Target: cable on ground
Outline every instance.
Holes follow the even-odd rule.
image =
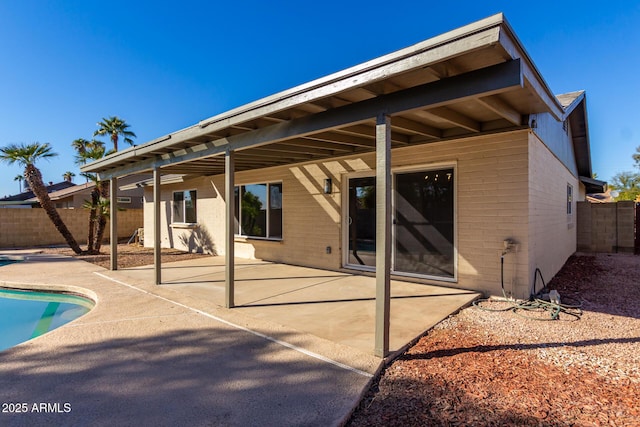
[[[534,274],[534,279],[533,290],[529,300],[518,300],[507,297],[504,287],[504,258],[505,252],[501,257],[501,286],[503,298],[486,298],[475,300],[472,305],[481,310],[493,312],[502,312],[511,311],[515,314],[526,319],[542,321],[558,320],[561,316],[570,320],[580,320],[582,313],[581,306],[581,302],[575,299],[565,296],[562,297],[562,302],[558,301],[561,297],[557,296],[557,301],[552,300],[550,297],[551,292],[544,281],[540,270],[537,267]],[[543,285],[542,289],[536,293],[536,284],[539,277]]]

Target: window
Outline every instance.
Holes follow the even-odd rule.
[[[282,183],[262,183],[240,186],[235,188],[235,233],[242,236],[276,239],[282,239]]]
[[[173,223],[197,223],[196,208],[196,190],[188,190],[190,191],[173,192]]]
[[[573,202],[573,187],[569,184],[567,184],[567,215],[571,215],[573,210],[572,208]]]

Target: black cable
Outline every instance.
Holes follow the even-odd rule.
[[[502,311],[511,311],[515,314],[524,318],[535,320],[555,320],[559,319],[561,313],[567,315],[575,320],[579,320],[582,314],[581,308],[581,304],[578,300],[575,304],[562,304],[544,300],[541,295],[547,286],[539,268],[535,268],[534,277],[533,290],[528,301],[517,301],[507,298],[504,286],[504,256],[506,252],[503,252],[501,256],[501,287],[504,300],[492,299],[497,302],[509,303],[506,307],[498,308],[483,307],[481,304],[491,302],[492,298],[486,298],[475,300],[472,306],[485,311],[491,311],[495,312]],[[536,293],[536,284],[539,277],[543,285],[542,289]],[[535,313],[539,313],[545,315],[531,316],[524,313],[528,312]]]

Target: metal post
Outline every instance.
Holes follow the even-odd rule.
[[[162,284],[161,283],[161,224],[160,220],[161,202],[160,169],[156,166],[153,171],[153,176],[154,224],[154,260],[155,282],[156,285]]]
[[[385,357],[389,351],[390,296],[391,225],[391,134],[390,117],[385,114],[379,114],[376,123],[376,286],[375,355],[379,357]]]
[[[118,238],[117,215],[117,193],[118,185],[116,177],[112,177],[110,181],[110,269],[114,271],[118,269],[118,265],[117,260],[118,256],[117,251]]]
[[[234,271],[234,258],[235,254],[234,247],[234,231],[235,209],[235,192],[234,183],[235,165],[234,158],[236,153],[228,148],[225,154],[225,193],[226,197],[225,218],[225,255],[226,259],[225,272],[225,306],[232,309],[235,305],[234,296],[234,286],[235,282]]]

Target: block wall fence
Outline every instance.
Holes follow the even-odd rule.
[[[623,201],[615,203],[601,203],[579,202],[577,206],[577,221],[578,227],[577,250],[582,252],[603,253],[628,252],[633,254],[635,243],[635,203],[631,201]]]
[[[65,245],[66,242],[47,216],[43,209],[37,208],[1,208],[0,213],[0,248],[19,248],[40,246]],[[58,209],[60,216],[81,247],[86,245],[88,229],[89,211],[82,209]],[[117,212],[118,230],[118,240],[130,237],[136,229],[143,226],[143,209],[131,209]],[[105,236],[105,242],[109,241],[110,237],[109,223],[107,225]]]

